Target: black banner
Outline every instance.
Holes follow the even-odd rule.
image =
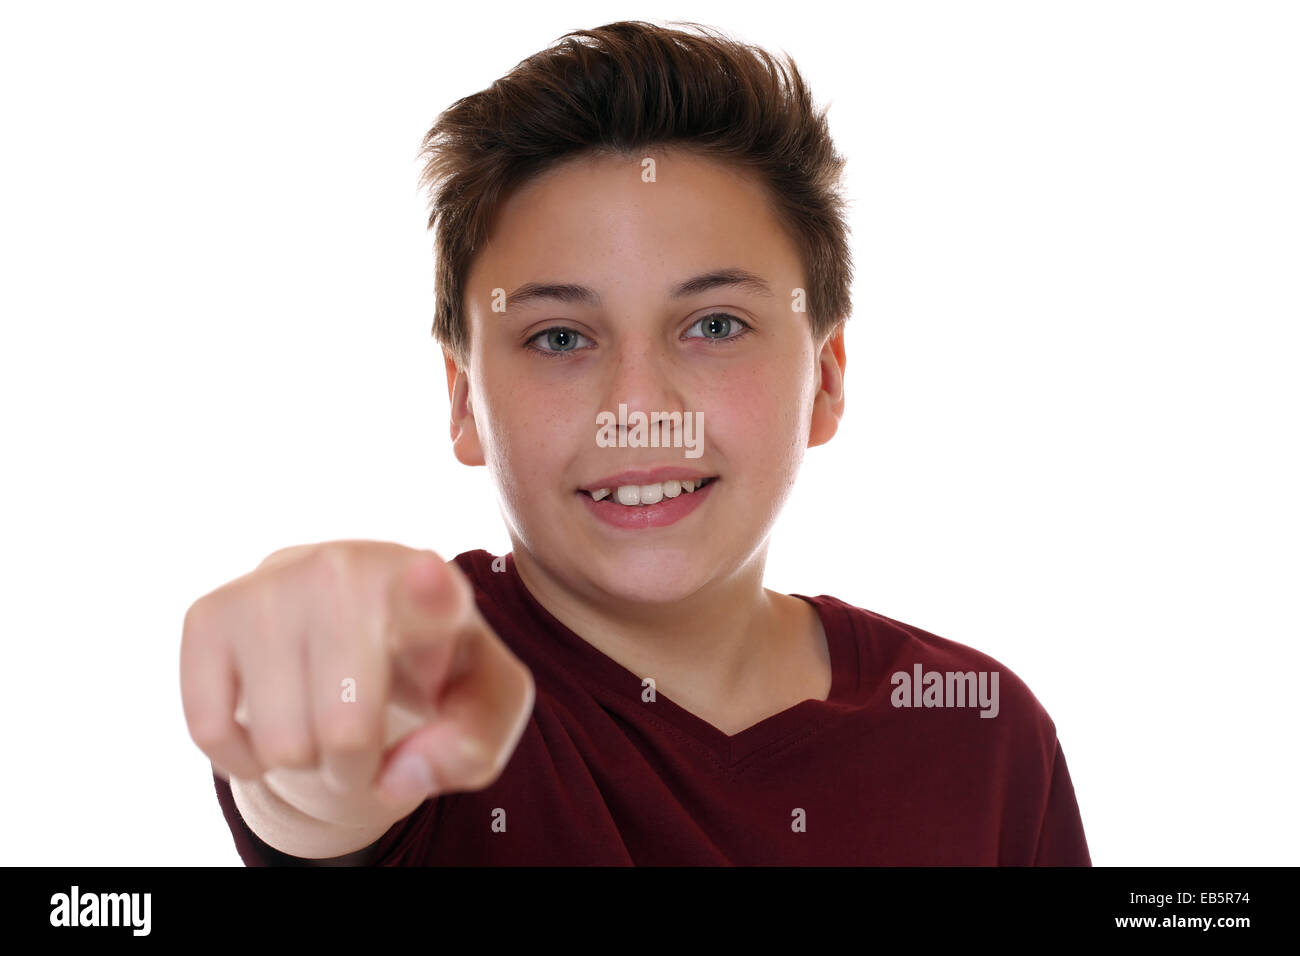
[[[563,936],[585,927],[625,925],[628,936],[681,943],[685,925],[703,926],[729,935],[786,926],[794,931],[856,935],[865,943],[902,933],[923,942],[951,938],[985,941],[1013,938],[1069,940],[1111,937],[1206,939],[1230,946],[1260,930],[1285,929],[1281,903],[1295,875],[1291,868],[891,869],[840,868],[436,869],[57,868],[8,868],[5,927],[22,938],[36,931],[97,946],[104,938],[238,944],[270,938],[298,943],[382,942],[413,937],[437,944],[448,921],[479,928],[485,942],[500,933],[556,931]]]

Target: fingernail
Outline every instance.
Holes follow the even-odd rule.
[[[400,758],[384,777],[381,782],[381,788],[395,800],[404,801],[428,794],[435,788],[431,770],[426,760],[414,754],[407,754]]]

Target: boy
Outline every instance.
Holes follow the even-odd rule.
[[[1051,720],[1023,682],[985,654],[830,597],[775,594],[761,586],[769,534],[807,448],[830,440],[841,416],[851,267],[837,184],[842,163],[796,69],[703,28],[697,34],[626,21],[579,32],[444,112],[424,141],[438,247],[436,335],[445,350],[454,452],[463,464],[487,466],[498,486],[513,548],[504,558],[473,550],[452,560],[383,542],[333,542],[278,551],[254,571],[194,603],[181,642],[183,697],[191,735],[212,760],[217,797],[248,865],[1091,864],[1067,766]]]

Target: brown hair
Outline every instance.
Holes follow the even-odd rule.
[[[464,284],[474,253],[486,239],[497,208],[510,192],[561,158],[588,151],[631,152],[662,145],[686,146],[713,158],[754,170],[768,187],[775,214],[801,248],[808,284],[806,305],[814,341],[840,325],[850,314],[851,259],[838,184],[844,160],[835,150],[823,111],[815,112],[809,89],[787,53],[785,67],[768,53],[694,22],[676,22],[699,30],[699,35],[641,21],[625,21],[568,33],[549,48],[527,58],[485,90],[460,99],[441,113],[423,140],[419,156],[426,161],[419,185],[430,190],[429,229],[437,228],[434,335],[463,368],[470,347],[463,311]]]

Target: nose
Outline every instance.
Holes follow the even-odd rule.
[[[661,338],[652,334],[622,334],[611,347],[601,390],[602,410],[617,413],[620,405],[625,405],[629,414],[640,411],[646,414],[685,412],[679,372],[669,347]]]

